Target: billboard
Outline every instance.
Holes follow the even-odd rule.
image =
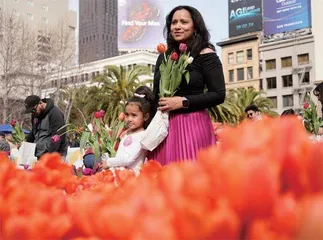
[[[162,0],[118,0],[118,46],[119,50],[148,49],[156,49],[157,44],[161,42],[165,42],[163,35],[163,30],[165,22],[163,10],[162,6]]]
[[[300,29],[305,28],[311,27],[311,0],[264,0],[264,34],[267,35]]]
[[[262,30],[262,0],[229,0],[229,37],[237,36],[243,34],[251,32],[260,31]],[[271,1],[275,0],[268,0]]]

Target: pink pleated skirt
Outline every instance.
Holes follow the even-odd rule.
[[[152,159],[157,161],[164,165],[174,162],[187,161],[192,161],[196,160],[197,153],[202,149],[206,148],[212,145],[216,144],[216,140],[212,125],[212,123],[207,110],[203,110],[195,112],[183,114],[170,114],[169,119],[169,132],[167,138],[155,149],[149,154],[148,159]]]

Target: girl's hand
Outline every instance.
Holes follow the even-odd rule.
[[[106,161],[103,160],[100,166],[100,170],[105,170],[109,168],[109,167]]]
[[[163,112],[167,112],[177,110],[182,108],[183,106],[183,98],[181,97],[175,96],[177,97],[164,97],[159,99],[159,105],[158,110],[162,111]]]

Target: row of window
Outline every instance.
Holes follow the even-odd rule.
[[[283,68],[292,67],[292,57],[290,56],[286,57],[281,58],[281,67]],[[298,64],[300,65],[309,63],[309,54],[307,53],[303,54],[300,54],[297,56],[298,60]],[[276,69],[276,59],[269,59],[271,60],[266,60],[266,70],[272,70]]]
[[[238,82],[239,81],[245,80],[245,68],[239,68],[237,69],[236,70],[237,74],[236,78]],[[251,66],[246,68],[247,70],[247,80],[253,79],[253,66],[252,68]],[[229,82],[234,82],[235,80],[235,70],[233,69],[234,70],[229,70]]]
[[[291,75],[284,75],[286,76],[282,76],[282,87],[292,87],[293,85],[293,76]],[[309,84],[310,82],[310,76],[309,72],[305,72],[304,75],[301,73],[298,74],[298,78],[299,82],[301,80],[300,84]],[[267,89],[276,89],[277,87],[277,78],[275,77],[269,77],[271,78],[266,78],[267,85]]]
[[[289,94],[287,95],[283,95],[282,98],[282,103],[283,107],[293,107],[294,105],[294,96],[293,94]],[[271,100],[273,104],[273,108],[277,108],[277,96],[274,96],[270,97],[266,97]],[[299,93],[299,101],[300,105],[304,103],[304,99],[302,99],[303,95],[303,93]]]
[[[100,71],[94,71],[96,72],[82,74],[78,76],[77,75],[69,77],[70,78],[62,78],[61,81],[62,84],[65,85],[72,83],[77,83],[86,82],[90,80],[89,75],[91,76],[91,80],[92,79],[100,74]],[[57,80],[53,81],[51,81],[47,87],[57,87]],[[127,70],[129,71],[135,67],[136,65],[137,64],[127,65]],[[148,64],[148,67],[152,69],[152,72],[156,71],[155,70],[155,65],[151,64]],[[103,70],[104,73],[107,70]]]
[[[42,4],[41,9],[44,11],[48,11],[48,6],[44,4]],[[33,7],[34,3],[33,0],[28,0],[28,5],[29,7]],[[19,0],[13,0],[18,3],[21,1]]]
[[[85,43],[94,41],[99,40],[99,36],[98,34],[96,35],[90,35],[92,36],[82,38],[82,42],[80,39],[80,44],[85,44]],[[117,37],[116,36],[106,35],[102,34],[102,40],[106,39],[104,40],[109,41],[115,41],[115,42],[117,41]]]
[[[43,23],[48,24],[49,21],[48,18],[44,17],[43,16],[41,20],[42,22]],[[26,13],[26,15],[29,20],[33,20],[33,14],[29,13]],[[13,14],[17,16],[20,16],[20,12],[16,9],[13,9]]]
[[[253,59],[253,54],[252,49],[247,49],[246,52],[243,50],[237,51],[235,55],[236,55],[236,61],[234,58],[234,53],[232,52],[228,54],[228,64],[241,63],[245,62],[245,54],[248,61]]]

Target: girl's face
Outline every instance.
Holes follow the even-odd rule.
[[[189,12],[190,11],[184,10],[186,9],[182,9],[176,11],[173,16],[170,29],[171,31],[171,35],[174,40],[181,43],[184,43],[193,35],[194,31],[194,26],[193,21]]]
[[[144,122],[148,119],[149,115],[147,114],[144,116],[142,111],[140,110],[138,105],[134,103],[128,103],[128,104],[125,109],[125,121],[128,128],[128,131],[133,132],[139,131],[144,129]]]

